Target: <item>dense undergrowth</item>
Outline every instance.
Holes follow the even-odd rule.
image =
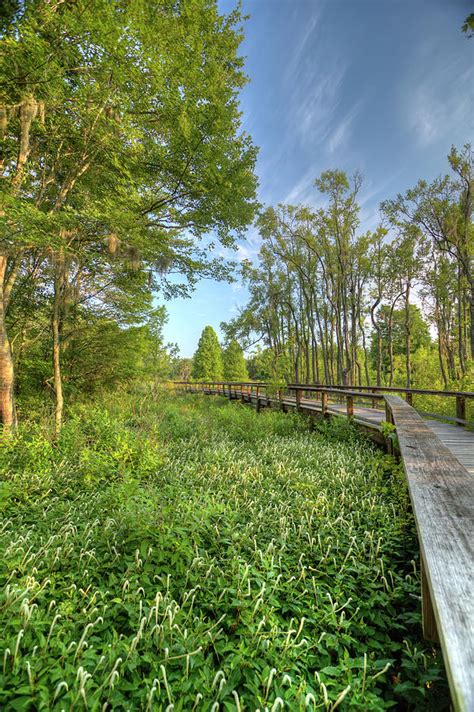
[[[255,413],[251,408],[216,398],[141,394],[111,396],[102,406],[75,405],[57,445],[51,442],[41,425],[30,423],[1,451],[1,609],[0,708],[15,710],[313,710],[447,709],[448,693],[440,653],[421,640],[417,540],[404,481],[395,463],[360,437],[346,422],[334,421],[313,432],[302,417],[274,412]]]

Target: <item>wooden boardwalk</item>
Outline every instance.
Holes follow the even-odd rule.
[[[466,469],[474,476],[474,431],[465,429],[455,425],[431,419],[424,419],[424,421]],[[354,405],[354,420],[378,429],[381,423],[386,419],[385,411],[377,408],[370,408]],[[307,399],[301,399],[301,408],[321,412],[321,406],[318,401]],[[328,403],[328,412],[345,417],[347,408],[342,404]],[[284,398],[289,407],[296,407],[295,398]]]
[[[277,393],[264,383],[233,383],[229,382],[199,383],[180,382],[173,384],[189,392],[199,392],[210,395],[220,395],[256,406],[257,410],[272,406],[288,411],[297,411],[321,418],[333,415],[346,416],[391,452],[394,446],[383,425],[384,421],[393,424],[397,437],[397,447],[406,475],[420,546],[422,615],[424,637],[441,644],[450,687],[453,709],[457,712],[474,712],[474,431],[459,426],[469,424],[466,419],[466,402],[474,397],[472,392],[443,392],[402,389],[360,388],[290,384],[285,394],[281,388]],[[447,422],[434,419],[432,413],[425,419],[412,407],[413,395],[421,393],[456,398],[456,417]],[[404,399],[392,393],[399,391],[404,395]]]

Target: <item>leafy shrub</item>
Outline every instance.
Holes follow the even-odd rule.
[[[4,519],[0,532],[2,592],[0,606],[1,643],[0,708],[30,710],[90,709],[191,710],[314,709],[446,709],[449,701],[440,653],[420,638],[419,571],[416,536],[404,479],[398,466],[343,421],[324,423],[312,434],[305,418],[274,412],[257,413],[239,404],[198,396],[127,399],[123,393],[100,406],[75,405],[59,442],[53,445],[39,426],[29,426],[1,452]]]

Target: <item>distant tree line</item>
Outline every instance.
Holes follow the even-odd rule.
[[[33,1],[7,4],[0,14],[2,49],[0,56],[0,117],[2,194],[0,236],[0,421],[5,432],[15,427],[15,398],[25,406],[35,396],[52,398],[56,433],[61,429],[65,397],[142,373],[152,362],[157,367],[164,354],[161,332],[165,314],[152,303],[157,291],[166,296],[185,295],[200,276],[225,279],[229,269],[198,244],[211,231],[227,247],[254,217],[256,180],[253,170],[257,151],[241,128],[238,95],[246,80],[238,52],[242,36],[240,11],[221,16],[215,0],[194,0],[191,11],[187,1],[113,2],[106,0],[77,0],[73,2]]]
[[[464,386],[473,383],[474,329],[474,230],[472,221],[474,164],[470,145],[460,150],[452,149],[448,158],[451,173],[429,183],[421,179],[415,187],[381,204],[382,221],[374,231],[360,231],[360,207],[358,199],[362,178],[357,174],[350,178],[340,170],[325,171],[314,183],[327,205],[316,210],[304,205],[283,205],[266,209],[257,220],[262,243],[258,263],[243,263],[242,276],[250,292],[249,302],[232,321],[221,325],[227,339],[237,338],[247,348],[252,344],[258,348],[249,364],[251,375],[258,378],[273,377],[302,382],[414,386],[429,377],[432,386]]]

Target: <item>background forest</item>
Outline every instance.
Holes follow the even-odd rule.
[[[239,51],[242,34],[240,13],[220,16],[214,4],[201,0],[176,12],[173,4],[121,3],[51,3],[40,0],[23,5],[7,4],[1,14],[4,51],[1,60],[0,128],[2,139],[2,218],[0,236],[0,418],[6,431],[15,426],[18,417],[44,407],[53,412],[56,435],[62,429],[64,402],[111,387],[145,379],[220,378],[469,389],[473,386],[474,319],[473,230],[473,155],[470,145],[451,149],[446,174],[429,183],[423,180],[406,192],[382,203],[380,225],[369,233],[361,230],[359,195],[363,177],[334,169],[325,171],[315,181],[320,208],[285,204],[266,208],[256,202],[255,147],[241,127],[238,94],[246,80]],[[200,277],[245,282],[250,302],[233,320],[222,324],[223,354],[212,329],[206,329],[194,360],[180,358],[176,345],[164,343],[165,298],[188,295]],[[218,256],[209,234],[222,246],[231,248],[256,217],[261,240],[259,260],[244,262],[240,272]]]
[[[474,327],[474,278],[472,261],[474,252],[473,201],[474,159],[470,145],[452,149],[448,158],[450,173],[429,183],[421,179],[413,189],[381,204],[381,223],[374,231],[361,232],[358,196],[362,180],[358,173],[349,179],[341,170],[324,171],[314,183],[325,205],[317,210],[302,206],[282,205],[264,210],[257,219],[262,241],[258,264],[245,263],[241,274],[251,292],[248,306],[232,321],[222,326],[227,338],[238,338],[244,346],[264,344],[249,363],[251,375],[258,379],[277,377],[289,381],[333,384],[451,388],[466,389],[473,385]]]

